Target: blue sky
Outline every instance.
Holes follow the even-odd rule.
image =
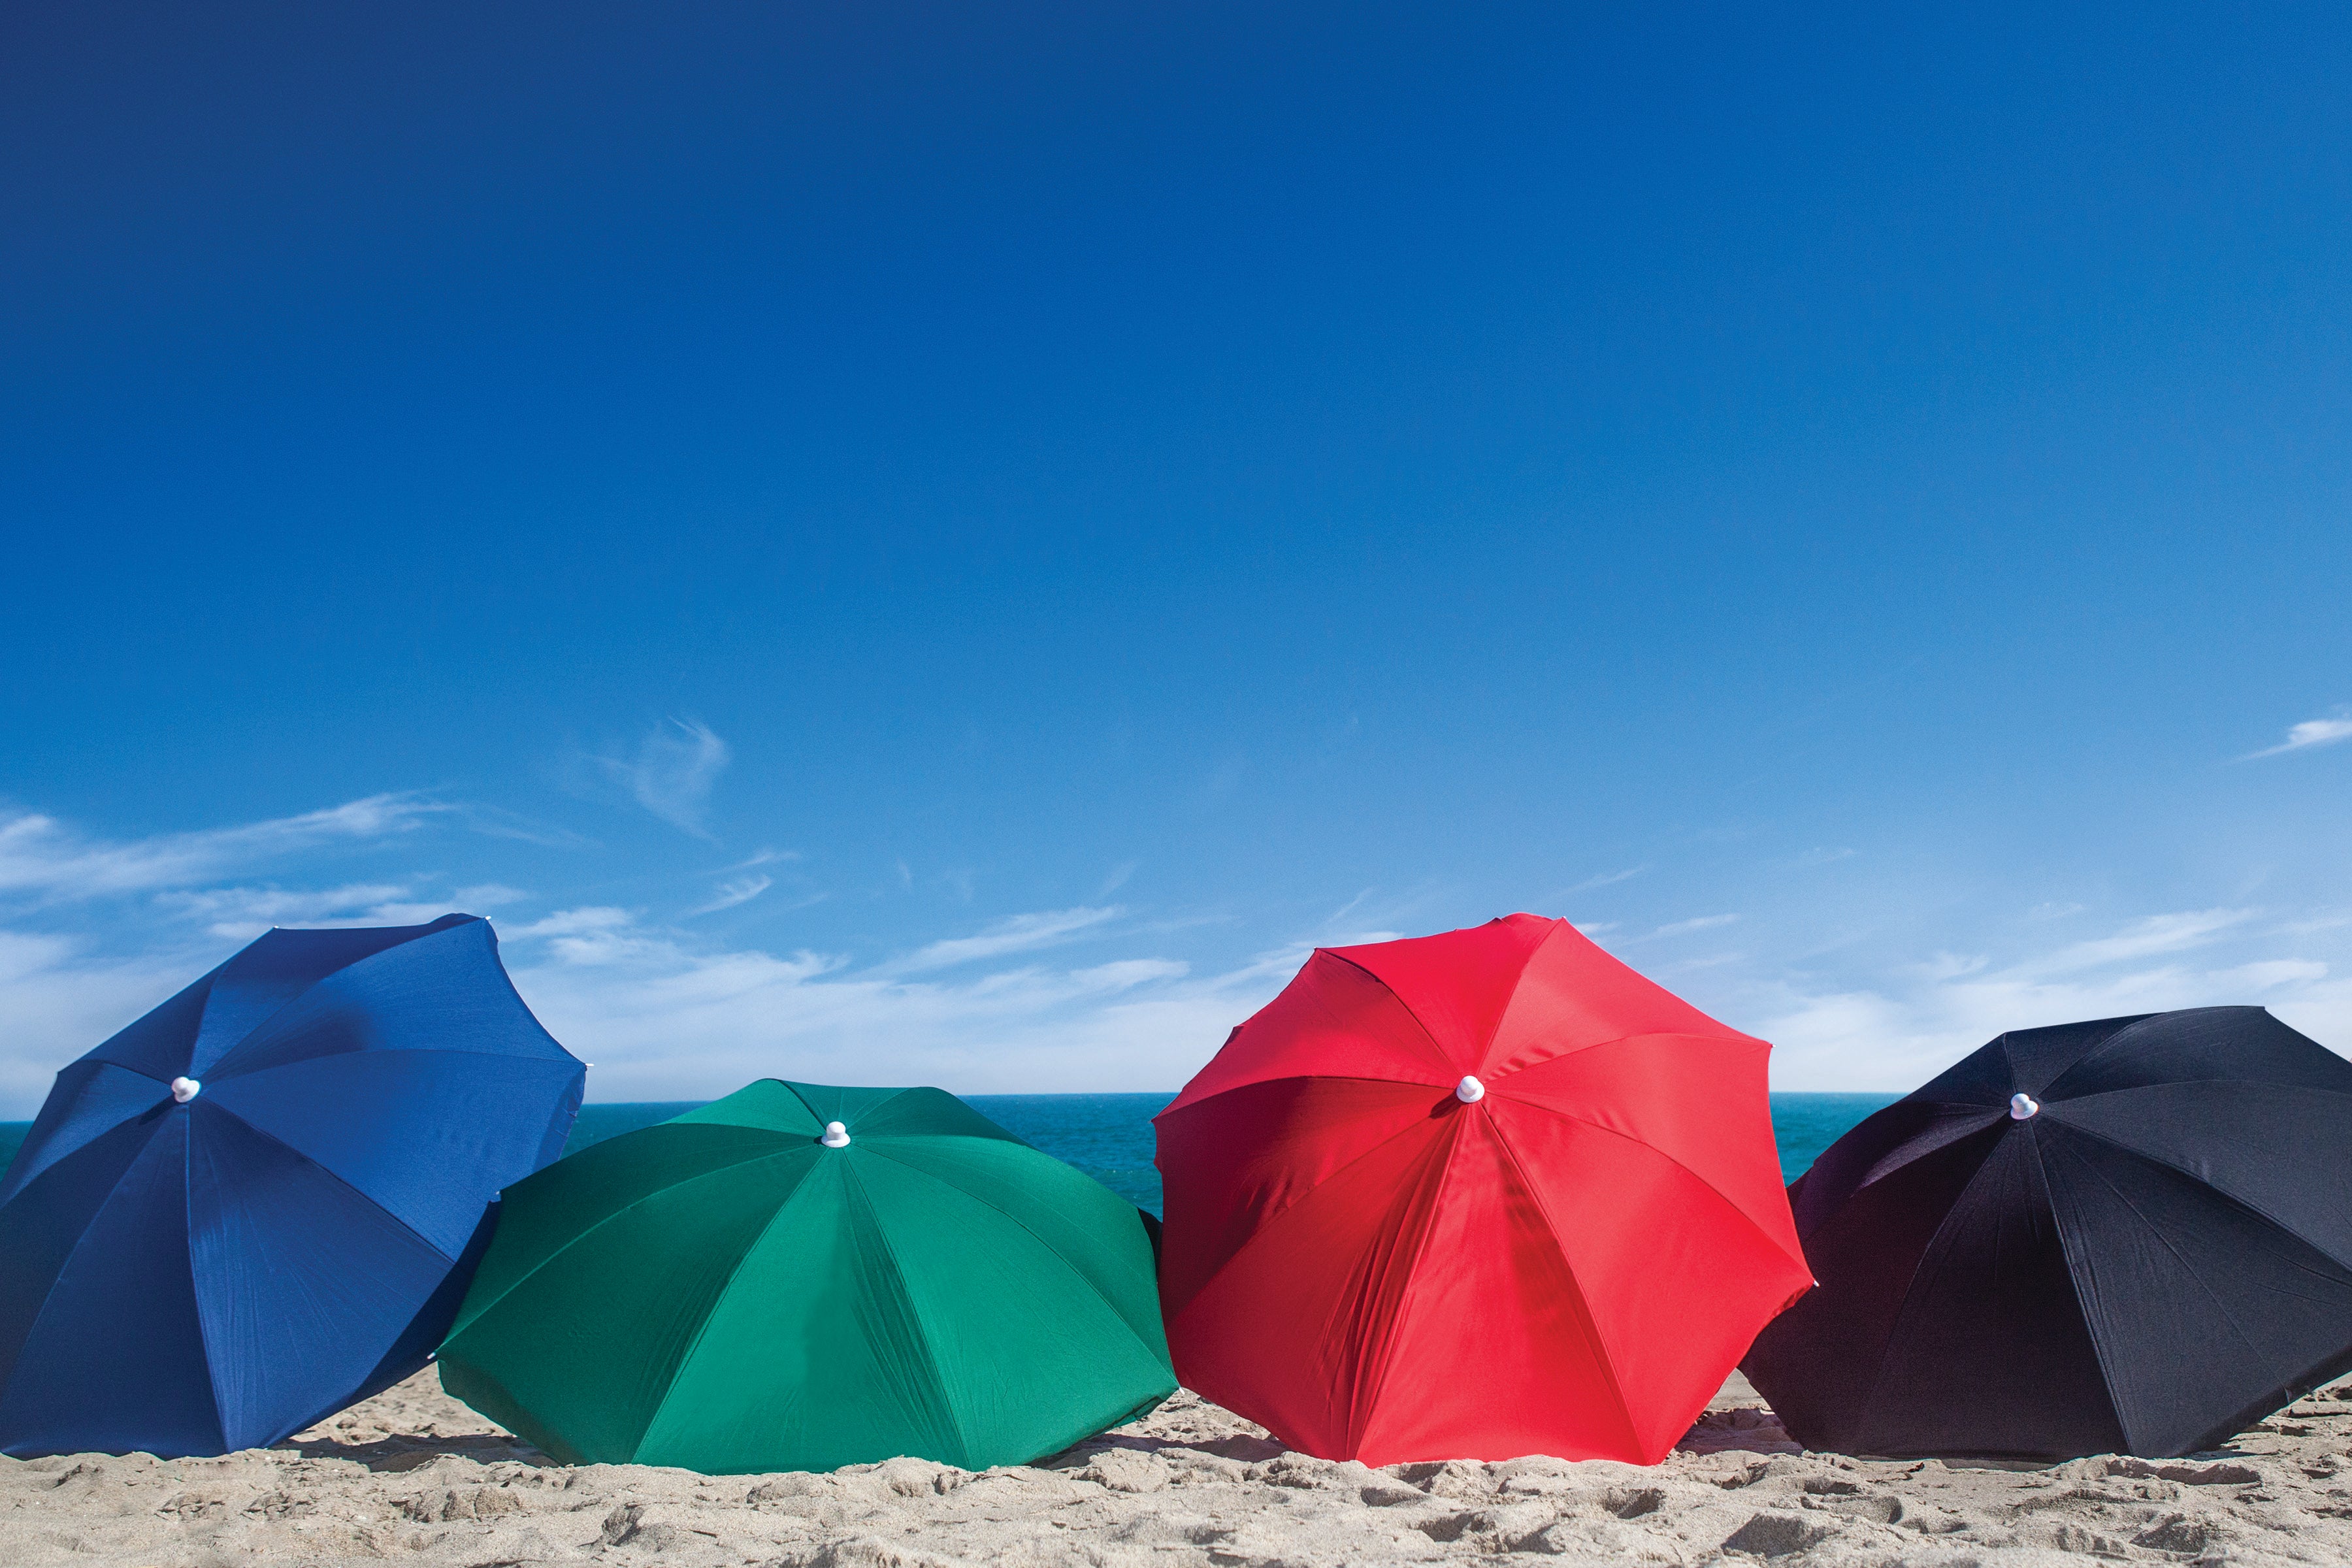
[[[1174,1089],[1316,944],[1444,929],[1519,909],[1562,915],[1726,1021],[1774,1040],[1780,1088],[1904,1089],[2001,1028],[2209,1002],[2261,1002],[2335,1047],[2352,1048],[2352,158],[2342,72],[2352,21],[2332,7],[1852,10],[1309,6],[521,5],[15,9],[0,19],[0,1115],[29,1115],[54,1069],[268,926],[489,914],[520,987],[609,1100],[714,1095],[761,1075],[992,1089]]]

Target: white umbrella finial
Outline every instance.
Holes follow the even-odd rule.
[[[2027,1093],[2021,1091],[2012,1095],[2010,1102],[2009,1114],[2014,1121],[2025,1121],[2036,1115],[2041,1108],[2040,1103]]]
[[[172,1080],[169,1086],[174,1101],[181,1104],[188,1103],[201,1092],[202,1087],[201,1081],[193,1078],[182,1076]]]
[[[1455,1098],[1463,1103],[1475,1103],[1483,1099],[1486,1091],[1482,1082],[1475,1076],[1466,1075],[1460,1079],[1454,1091]]]
[[[820,1141],[823,1145],[831,1148],[841,1148],[848,1145],[851,1140],[844,1124],[837,1120],[826,1124]]]

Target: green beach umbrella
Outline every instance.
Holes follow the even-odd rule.
[[[942,1090],[831,1088],[766,1079],[677,1119],[593,1145],[507,1189],[496,1234],[440,1354],[446,1391],[565,1462],[637,1462],[720,1473],[829,1468],[906,1454],[971,1468],[1030,1461],[1148,1411],[1174,1390],[1150,1243],[1139,1211],[1081,1173],[1030,1147]]]

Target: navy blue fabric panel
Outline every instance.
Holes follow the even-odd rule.
[[[1908,1100],[1943,1104],[2005,1107],[2015,1089],[2011,1063],[1998,1038],[1968,1056],[1906,1097]]]
[[[218,1397],[222,1436],[231,1447],[268,1445],[348,1402],[446,1279],[454,1263],[344,1182],[228,1112],[200,1099],[192,1104],[187,1211],[188,1248],[199,1285],[197,1300]]]
[[[0,1205],[0,1391],[8,1385],[20,1352],[57,1279],[90,1224],[152,1136],[165,1113],[119,1125],[72,1152],[53,1162],[13,1200]]]
[[[486,921],[472,920],[362,960],[319,982],[216,1062],[209,1077],[223,1079],[306,1058],[360,1050],[453,1050],[574,1061],[529,1012],[498,962],[494,938]]]
[[[2074,1289],[2060,1216],[2053,1212],[2036,1144],[2040,1121],[2028,1121],[2001,1132],[1964,1192],[1952,1203],[1916,1269],[1886,1347],[1860,1427],[1857,1451],[1901,1455],[1970,1454],[2050,1458],[2114,1451],[2125,1436],[2100,1354]]]
[[[2136,1016],[2007,1032],[1992,1043],[2009,1058],[2016,1089],[2045,1100],[2057,1091],[2053,1087],[2079,1062],[2105,1045],[2116,1034],[2154,1016]]]
[[[81,1060],[110,1062],[165,1083],[186,1072],[194,1041],[208,1002],[212,984],[219,972],[215,970],[201,978],[87,1053]]]
[[[2074,1280],[2094,1334],[2107,1348],[2110,1375],[2133,1454],[2165,1458],[2207,1447],[2305,1391],[2352,1352],[2352,1271],[2197,1180],[2054,1124],[2042,1132],[2051,1189],[2069,1234],[2098,1238],[2098,1246],[2074,1247]]]
[[[47,1296],[0,1401],[0,1449],[14,1455],[94,1450],[179,1456],[221,1453],[224,1446],[196,1300],[186,1227],[189,1116],[177,1108],[163,1114],[82,1236]]]
[[[2352,1064],[2255,1006],[2233,1006],[2179,1010],[2138,1019],[2110,1036],[2049,1086],[2051,1099],[2078,1098],[2159,1082],[2256,1081],[2352,1096]]]
[[[447,1335],[482,1258],[494,1237],[501,1205],[495,1201],[488,1205],[473,1237],[438,1290],[425,1303],[383,1359],[344,1404],[356,1403],[424,1369]],[[305,1422],[306,1426],[334,1413],[322,1408]]]
[[[203,1079],[249,1034],[322,980],[354,964],[464,922],[480,923],[477,917],[451,915],[425,925],[330,930],[273,930],[251,943],[215,972],[211,996],[191,1051],[189,1075]]]
[[[1897,1317],[1943,1221],[2007,1132],[2005,1116],[2000,1127],[1940,1145],[1916,1157],[1897,1158],[1885,1177],[1857,1188],[1800,1226],[1804,1255],[1820,1283],[1761,1331],[1740,1365],[1792,1435],[1811,1447],[1851,1451],[1862,1440],[1864,1417]],[[1818,1161],[1798,1188],[1809,1191],[1823,1163]]]
[[[1809,1244],[1812,1231],[1840,1211],[1858,1191],[1947,1146],[2008,1121],[2007,1110],[1984,1105],[1935,1101],[1914,1096],[1872,1114],[1823,1152],[1790,1189],[1790,1198],[1801,1241]]]
[[[2283,1137],[2307,1143],[2313,1131],[2352,1125],[2352,1097],[2299,1087],[2231,1081],[2161,1084],[2047,1103],[2040,1120],[2086,1133],[2147,1159],[2182,1171],[2299,1237],[2342,1265],[2352,1266],[2352,1158],[2281,1159],[2277,1144]]]
[[[577,1062],[453,1052],[368,1050],[291,1062],[248,1074],[216,1077],[198,1101],[234,1115],[312,1160],[373,1200],[455,1259],[480,1221],[484,1206],[500,1189],[537,1170],[550,1123],[567,1099],[576,1099],[583,1070]]]
[[[51,1092],[0,1184],[0,1204],[5,1204],[45,1170],[123,1123],[173,1103],[169,1087],[146,1075],[107,1062],[85,1058],[59,1070]]]

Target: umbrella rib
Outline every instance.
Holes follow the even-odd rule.
[[[2221,1197],[2256,1215],[2267,1225],[2344,1267],[2352,1269],[2352,1259],[2344,1258],[2288,1226],[2286,1222],[2251,1201],[2216,1184],[2212,1179],[2172,1161],[2130,1145],[2104,1133],[2061,1118],[2056,1122],[2070,1134],[2080,1135],[2103,1143],[2125,1155],[2179,1173],[2210,1188]]]
[[[1639,1436],[1633,1429],[1632,1408],[1612,1352],[1575,1270],[1558,1240],[1560,1232],[1541,1190],[1528,1173],[1500,1118],[1489,1116],[1487,1122],[1513,1168],[1534,1199],[1552,1237],[1554,1247],[1575,1292],[1586,1323],[1590,1324],[1601,1367],[1616,1397],[1618,1408],[1635,1452],[1642,1452]]]
[[[1146,1352],[1153,1351],[1099,1287],[1062,1253],[1018,1215],[981,1195],[950,1183],[920,1167],[895,1159],[870,1139],[866,1144],[867,1152],[941,1187],[963,1196],[996,1213],[1032,1237],[1049,1256],[1087,1286]],[[925,1136],[956,1136],[951,1134],[929,1134]]]
[[[541,1056],[468,1049],[462,1047],[369,1047],[347,1051],[324,1052],[272,1062],[261,1068],[223,1072],[222,1068],[228,1060],[226,1055],[216,1063],[205,1082],[215,1084],[310,1063],[365,1057],[461,1055],[514,1062],[538,1062],[556,1068],[567,1062],[575,1069],[583,1065],[567,1051],[562,1059]]]
[[[1591,1128],[1649,1151],[1675,1166],[1712,1194],[1775,1249],[1785,1252],[1780,1242],[1764,1230],[1748,1212],[1712,1182],[1679,1159],[1648,1141],[1556,1107],[1538,1104],[1518,1097],[1509,1097],[1510,1103]]]
[[[845,1171],[845,1188],[855,1183],[856,1194],[873,1220],[875,1234],[880,1242],[908,1322],[924,1352],[923,1365],[929,1374],[929,1380],[953,1432],[962,1458],[971,1458],[971,1447],[953,1401],[939,1375],[938,1357],[921,1314],[916,1309],[902,1264],[887,1229],[873,1213],[872,1201],[852,1169]]]
[[[558,1258],[598,1231],[661,1195],[710,1177],[740,1170],[743,1166],[790,1153],[795,1150],[789,1146],[712,1167],[685,1179],[651,1191],[604,1215],[569,1238],[528,1268],[470,1314],[460,1309],[461,1323],[453,1323],[449,1337],[454,1339],[461,1328],[468,1328],[486,1318],[517,1290]]]
[[[1358,1408],[1367,1415],[1363,1426],[1369,1426],[1369,1414],[1378,1405],[1394,1364],[1401,1328],[1408,1317],[1422,1259],[1426,1251],[1454,1169],[1454,1155],[1461,1139],[1460,1123],[1457,1119],[1443,1154],[1436,1187],[1429,1201],[1428,1215],[1414,1241],[1412,1256],[1404,1264],[1404,1283],[1398,1293],[1395,1308],[1385,1323],[1378,1350],[1379,1365],[1367,1391],[1350,1412],[1347,1429],[1350,1445],[1360,1444],[1364,1434],[1356,1418]]]
[[[1345,957],[1335,950],[1324,949],[1319,951],[1355,969],[1396,1001],[1399,1006],[1414,1024],[1444,1073],[1453,1074],[1455,1066],[1447,1058],[1444,1049],[1424,1021],[1421,1019],[1409,1002],[1384,980],[1365,966]]]
[[[1188,1307],[1202,1297],[1229,1268],[1264,1236],[1269,1225],[1307,1201],[1332,1181],[1401,1138],[1423,1130],[1419,1121],[1405,1126],[1364,1150],[1355,1158],[1328,1173],[1312,1184],[1299,1191],[1279,1208],[1259,1216],[1249,1236],[1201,1282],[1184,1306]]]
[[[680,1355],[671,1371],[668,1384],[656,1405],[637,1433],[636,1443],[641,1446],[646,1436],[657,1426],[679,1383],[708,1334],[712,1321],[718,1315],[742,1269],[801,1194],[811,1184],[804,1178],[793,1185],[766,1223],[761,1226],[759,1234],[744,1248],[728,1272],[727,1278],[717,1291],[713,1293],[691,1340]],[[719,1167],[701,1173],[686,1183],[679,1183],[642,1198],[610,1215],[583,1232],[530,1271],[535,1273],[556,1256],[613,1219],[665,1193],[703,1179],[708,1176],[736,1171],[743,1164],[753,1163],[747,1161]],[[499,1296],[501,1302],[515,1287],[510,1286]],[[523,1280],[518,1279],[515,1285],[520,1285]]]
[[[2138,1206],[2126,1195],[2102,1172],[2084,1162],[2084,1166],[2106,1187],[2119,1204],[2129,1212],[2146,1232],[2156,1239],[2178,1262],[2182,1271],[2211,1301],[2224,1322],[2238,1339],[2259,1358],[2262,1352],[2239,1325],[2219,1296],[2204,1281],[2179,1249],[2142,1214]],[[2091,1331],[2095,1347],[2098,1338],[2097,1330],[2094,1327]],[[2102,1371],[2105,1371],[2105,1355],[2101,1351]],[[2039,1163],[2039,1149],[2036,1145],[2036,1156]],[[2087,1312],[2085,1318],[2086,1325],[2089,1320]],[[2262,1216],[2268,1222],[2268,1215]],[[2220,1194],[2226,1198],[2228,1194]]]
[[[228,1107],[214,1100],[210,1109],[230,1117],[256,1135],[271,1142],[322,1173],[392,1219],[428,1249],[454,1263],[457,1260],[421,1234],[402,1216],[312,1156],[248,1121]],[[194,1139],[192,1135],[188,1141],[192,1151]]]

